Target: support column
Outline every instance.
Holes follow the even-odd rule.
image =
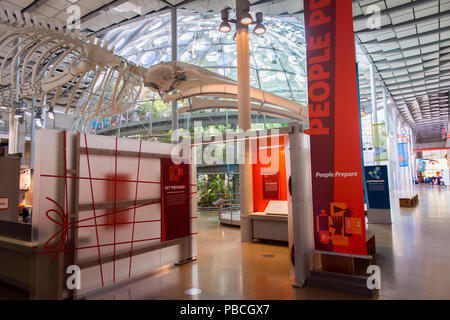
[[[387,89],[383,88],[383,93],[382,91],[383,99],[383,108],[385,120],[385,123],[387,132],[389,132],[388,112],[387,107],[387,95],[386,90]]]
[[[244,10],[249,7],[248,0],[236,0],[236,12],[237,18],[236,29],[237,57],[237,72],[238,94],[238,122],[239,128],[244,132],[251,129],[250,91],[250,75],[249,52],[249,43],[248,26],[240,23],[240,19]],[[239,165],[240,179],[240,204],[241,226],[241,240],[245,242],[252,241],[252,221],[248,218],[248,214],[253,212],[253,195],[252,168],[249,149],[250,142],[245,140],[245,163]]]
[[[378,128],[373,125],[378,124],[377,107],[376,86],[375,68],[374,64],[370,64],[370,73],[371,95],[372,117],[372,132],[374,147],[374,163],[376,163],[376,157],[375,140],[379,133],[378,132]]]
[[[11,99],[10,103],[9,123],[8,130],[9,128],[8,146],[8,154],[15,154],[19,153],[20,146],[20,142],[19,133],[20,127],[19,118],[15,117],[16,108],[19,107],[20,109],[19,102],[19,96],[20,72],[16,72],[15,87],[16,90],[15,105]],[[21,38],[19,37],[14,43],[14,45],[18,45],[15,51],[15,55],[20,52],[20,44]],[[19,56],[14,67],[17,71],[20,67],[20,56]]]
[[[393,147],[391,143],[390,133],[391,131],[391,126],[390,126],[388,114],[389,114],[387,107],[387,95],[386,88],[383,88],[383,106],[387,136],[388,167],[389,189],[391,191],[393,191],[394,187],[392,162],[393,152]]]
[[[176,62],[177,60],[177,11],[176,7],[172,7],[171,10],[171,44],[172,58],[172,62]],[[172,132],[175,132],[178,128],[178,119],[176,111],[177,109],[177,101],[172,101],[172,115],[171,119],[172,123]],[[175,141],[177,141],[176,137],[173,137]]]
[[[10,108],[9,117],[9,123],[8,128],[9,132],[8,141],[8,153],[11,154],[15,154],[19,152],[19,123],[18,118],[14,117],[15,112],[16,111]]]
[[[35,145],[35,140],[36,126],[36,122],[34,119],[34,117],[36,113],[35,109],[36,107],[36,98],[33,98],[32,103],[31,125],[30,147],[30,163],[29,163],[31,167],[34,167],[34,163]],[[42,116],[42,111],[41,113],[41,118]]]
[[[409,154],[409,166],[410,170],[409,171],[410,175],[409,176],[409,180],[408,189],[411,190],[415,189],[415,185],[413,184],[413,180],[416,176],[416,159],[414,151],[414,147],[413,132],[411,128],[412,127],[408,127],[409,138],[410,140],[408,144]]]
[[[377,109],[376,87],[375,67],[373,63],[370,66],[370,77],[371,91],[371,95],[372,115],[372,122],[373,124],[377,124],[378,122]]]

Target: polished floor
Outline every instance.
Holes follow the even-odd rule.
[[[199,213],[198,261],[179,267],[173,266],[161,269],[158,273],[120,287],[91,295],[87,299],[275,299],[361,299],[363,298],[337,292],[307,287],[299,289],[294,289],[289,278],[289,263],[287,246],[263,243],[241,243],[239,228],[223,226],[218,223],[217,212]],[[369,225],[369,229],[376,232],[377,262],[381,269],[381,291],[377,299],[450,299],[450,210],[450,188],[427,186],[419,186],[417,190],[419,194],[419,205],[415,208],[399,208],[397,201],[393,201],[392,225]],[[8,286],[0,285],[0,299],[21,299],[24,295]]]
[[[89,298],[98,299],[363,299],[359,297],[332,291],[306,287],[299,289],[292,288],[289,273],[288,250],[286,246],[260,243],[241,243],[239,229],[218,225],[217,213],[200,213],[199,225],[198,260],[193,263],[164,270],[160,273],[109,293],[95,295]],[[376,233],[377,251],[377,262],[381,269],[382,277],[381,290],[378,299],[450,299],[450,202],[450,188],[426,186],[419,186],[417,190],[419,194],[419,205],[415,208],[399,208],[397,201],[393,201],[392,226],[382,225],[368,225]],[[189,295],[184,292],[193,288],[202,290],[200,294]]]

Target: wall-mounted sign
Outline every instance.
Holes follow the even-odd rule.
[[[266,199],[279,199],[279,193],[280,188],[279,187],[279,172],[276,173],[272,175],[262,175],[263,183],[263,198]]]
[[[161,159],[161,240],[162,242],[184,237],[190,235],[190,211],[191,211],[189,190],[190,182],[190,168],[188,164],[174,164],[171,159]]]
[[[0,210],[8,210],[9,208],[9,198],[7,197],[1,197],[0,200]]]
[[[374,144],[375,150],[375,161],[388,161],[387,144],[387,132],[385,123],[380,123],[382,124],[374,124],[373,127]]]
[[[304,9],[307,52],[309,110],[309,130],[311,145],[311,161],[315,246],[316,250],[361,255],[367,255],[365,228],[364,195],[359,112],[353,21],[351,1],[333,0],[326,1],[304,0]]]

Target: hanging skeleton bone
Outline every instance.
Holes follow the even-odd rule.
[[[61,27],[40,21],[36,17],[0,7],[0,53],[3,57],[0,69],[0,98],[10,101],[14,97],[26,98],[30,99],[35,98],[42,104],[45,96],[47,104],[64,106],[66,113],[74,109],[76,114],[88,119],[95,117],[105,117],[122,113],[134,106],[144,85],[158,93],[165,102],[190,98],[192,106],[177,109],[179,113],[202,109],[219,108],[237,108],[237,82],[200,67],[181,62],[161,63],[147,69],[137,66],[114,54],[114,48],[108,48],[108,43],[93,37],[89,40]],[[308,112],[305,107],[297,103],[263,91],[251,88],[251,110],[261,113],[278,117],[306,121]],[[222,97],[226,100],[216,100]]]
[[[108,50],[108,43],[92,38],[88,40],[79,36],[78,32],[73,33],[60,27],[42,22],[26,13],[22,16],[20,12],[13,13],[8,9],[0,8],[1,35],[0,40],[0,52],[4,53],[0,69],[0,95],[5,101],[15,97],[30,98],[36,97],[42,104],[45,95],[47,103],[53,106],[60,105],[64,106],[67,113],[71,107],[77,106],[86,117],[112,115],[124,112],[134,105],[140,94],[143,85],[142,81],[144,69],[138,67],[113,54],[113,49]]]
[[[237,109],[237,101],[238,89],[237,82],[225,77],[200,67],[180,62],[172,63],[161,63],[155,66],[150,67],[146,73],[144,79],[145,86],[152,88],[159,92],[164,102],[192,98],[190,107],[186,107],[178,108],[176,112],[180,113],[197,110],[216,108],[224,108]],[[297,103],[261,90],[251,88],[250,92],[251,102],[251,107],[253,111],[277,117],[299,120],[305,120],[309,117],[305,107]],[[209,99],[207,98],[225,98],[226,100]]]

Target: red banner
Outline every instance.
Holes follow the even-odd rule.
[[[304,0],[305,27],[307,48],[308,85],[310,126],[309,133],[311,137],[311,153],[315,246],[317,250],[362,255],[367,255],[365,232],[365,219],[360,130],[354,36],[351,0]]]
[[[190,235],[190,196],[189,192],[190,178],[190,169],[189,165],[183,163],[179,165],[173,163],[171,159],[161,159],[161,241],[163,242],[179,238],[185,237]]]

